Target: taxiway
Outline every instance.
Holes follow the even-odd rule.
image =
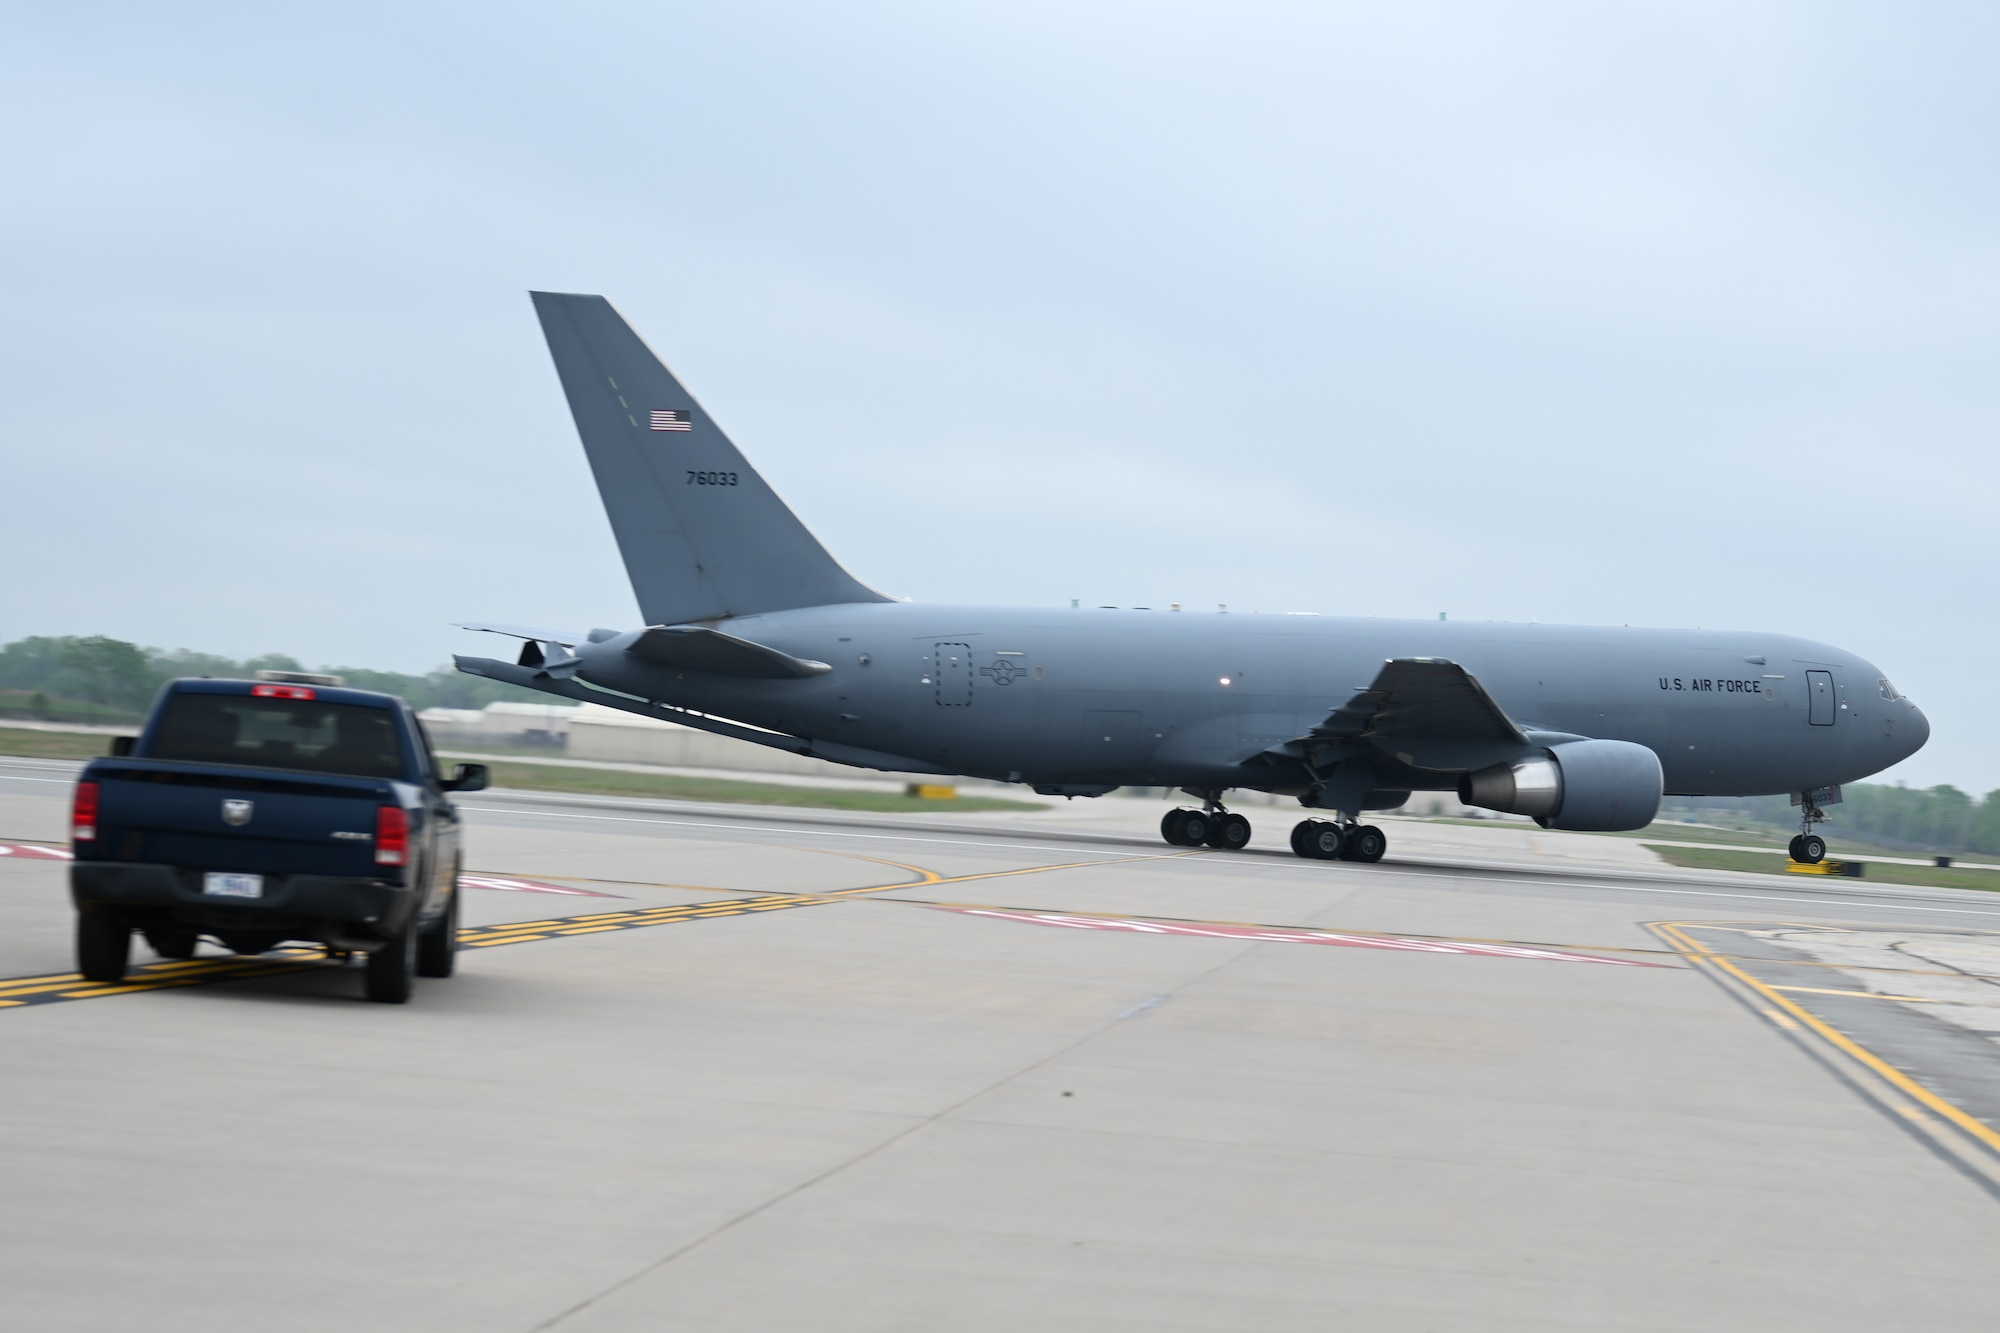
[[[1246,854],[1170,849],[1150,833],[1157,806],[1113,799],[1022,817],[878,816],[490,792],[468,797],[467,947],[460,972],[398,1009],[361,1002],[353,971],[283,956],[242,965],[217,951],[110,993],[72,978],[59,842],[71,764],[0,760],[0,979],[2,1283],[21,1327],[526,1330],[1563,1329],[1984,1327],[2000,1295],[2000,1051],[1975,1020],[2000,983],[2000,900],[1979,893],[1676,871],[1625,840],[1395,821],[1383,864],[1300,862],[1267,811]]]

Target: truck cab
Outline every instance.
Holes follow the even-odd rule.
[[[126,976],[135,932],[165,959],[191,958],[204,936],[243,956],[299,941],[320,944],[331,956],[366,955],[366,991],[371,1000],[400,1004],[410,996],[413,976],[450,976],[456,953],[461,821],[447,794],[486,786],[484,765],[463,765],[444,775],[411,708],[395,696],[346,688],[334,677],[270,673],[271,680],[180,679],[164,687],[137,738],[119,738],[110,756],[91,761],[80,775],[73,804],[71,881],[79,971],[91,981],[115,982]]]

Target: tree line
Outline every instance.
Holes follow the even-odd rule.
[[[1853,783],[1842,787],[1843,802],[1827,808],[1830,821],[1819,830],[1832,837],[1849,837],[1890,848],[1931,853],[2000,853],[2000,791],[1989,792],[1982,800],[1948,784],[1919,789],[1887,784]],[[1781,828],[1796,827],[1800,812],[1783,796],[1739,798],[1675,797],[1663,802],[1662,814],[1678,813],[1698,818],[1704,815],[1728,814]]]
[[[101,636],[33,636],[0,646],[0,715],[61,720],[131,721],[143,713],[163,683],[178,677],[248,678],[260,670],[319,671],[342,676],[349,686],[399,695],[418,707],[478,708],[499,700],[547,702],[547,696],[442,667],[421,675],[343,666],[308,668],[287,654],[272,653],[241,660],[185,649],[168,651]]]

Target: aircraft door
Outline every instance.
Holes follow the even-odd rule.
[[[970,646],[963,643],[936,643],[934,653],[932,677],[935,687],[935,698],[938,705],[948,707],[966,707],[972,702],[972,667]]]
[[[1835,724],[1837,704],[1832,672],[1824,670],[1810,670],[1805,673],[1809,697],[1809,724],[1816,726],[1830,726]]]

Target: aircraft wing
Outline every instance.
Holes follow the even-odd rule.
[[[1434,657],[1386,660],[1372,684],[1360,689],[1307,734],[1281,748],[1311,758],[1315,753],[1357,743],[1367,743],[1416,768],[1449,770],[1471,766],[1500,749],[1527,748],[1532,742],[1471,674],[1455,662]]]

